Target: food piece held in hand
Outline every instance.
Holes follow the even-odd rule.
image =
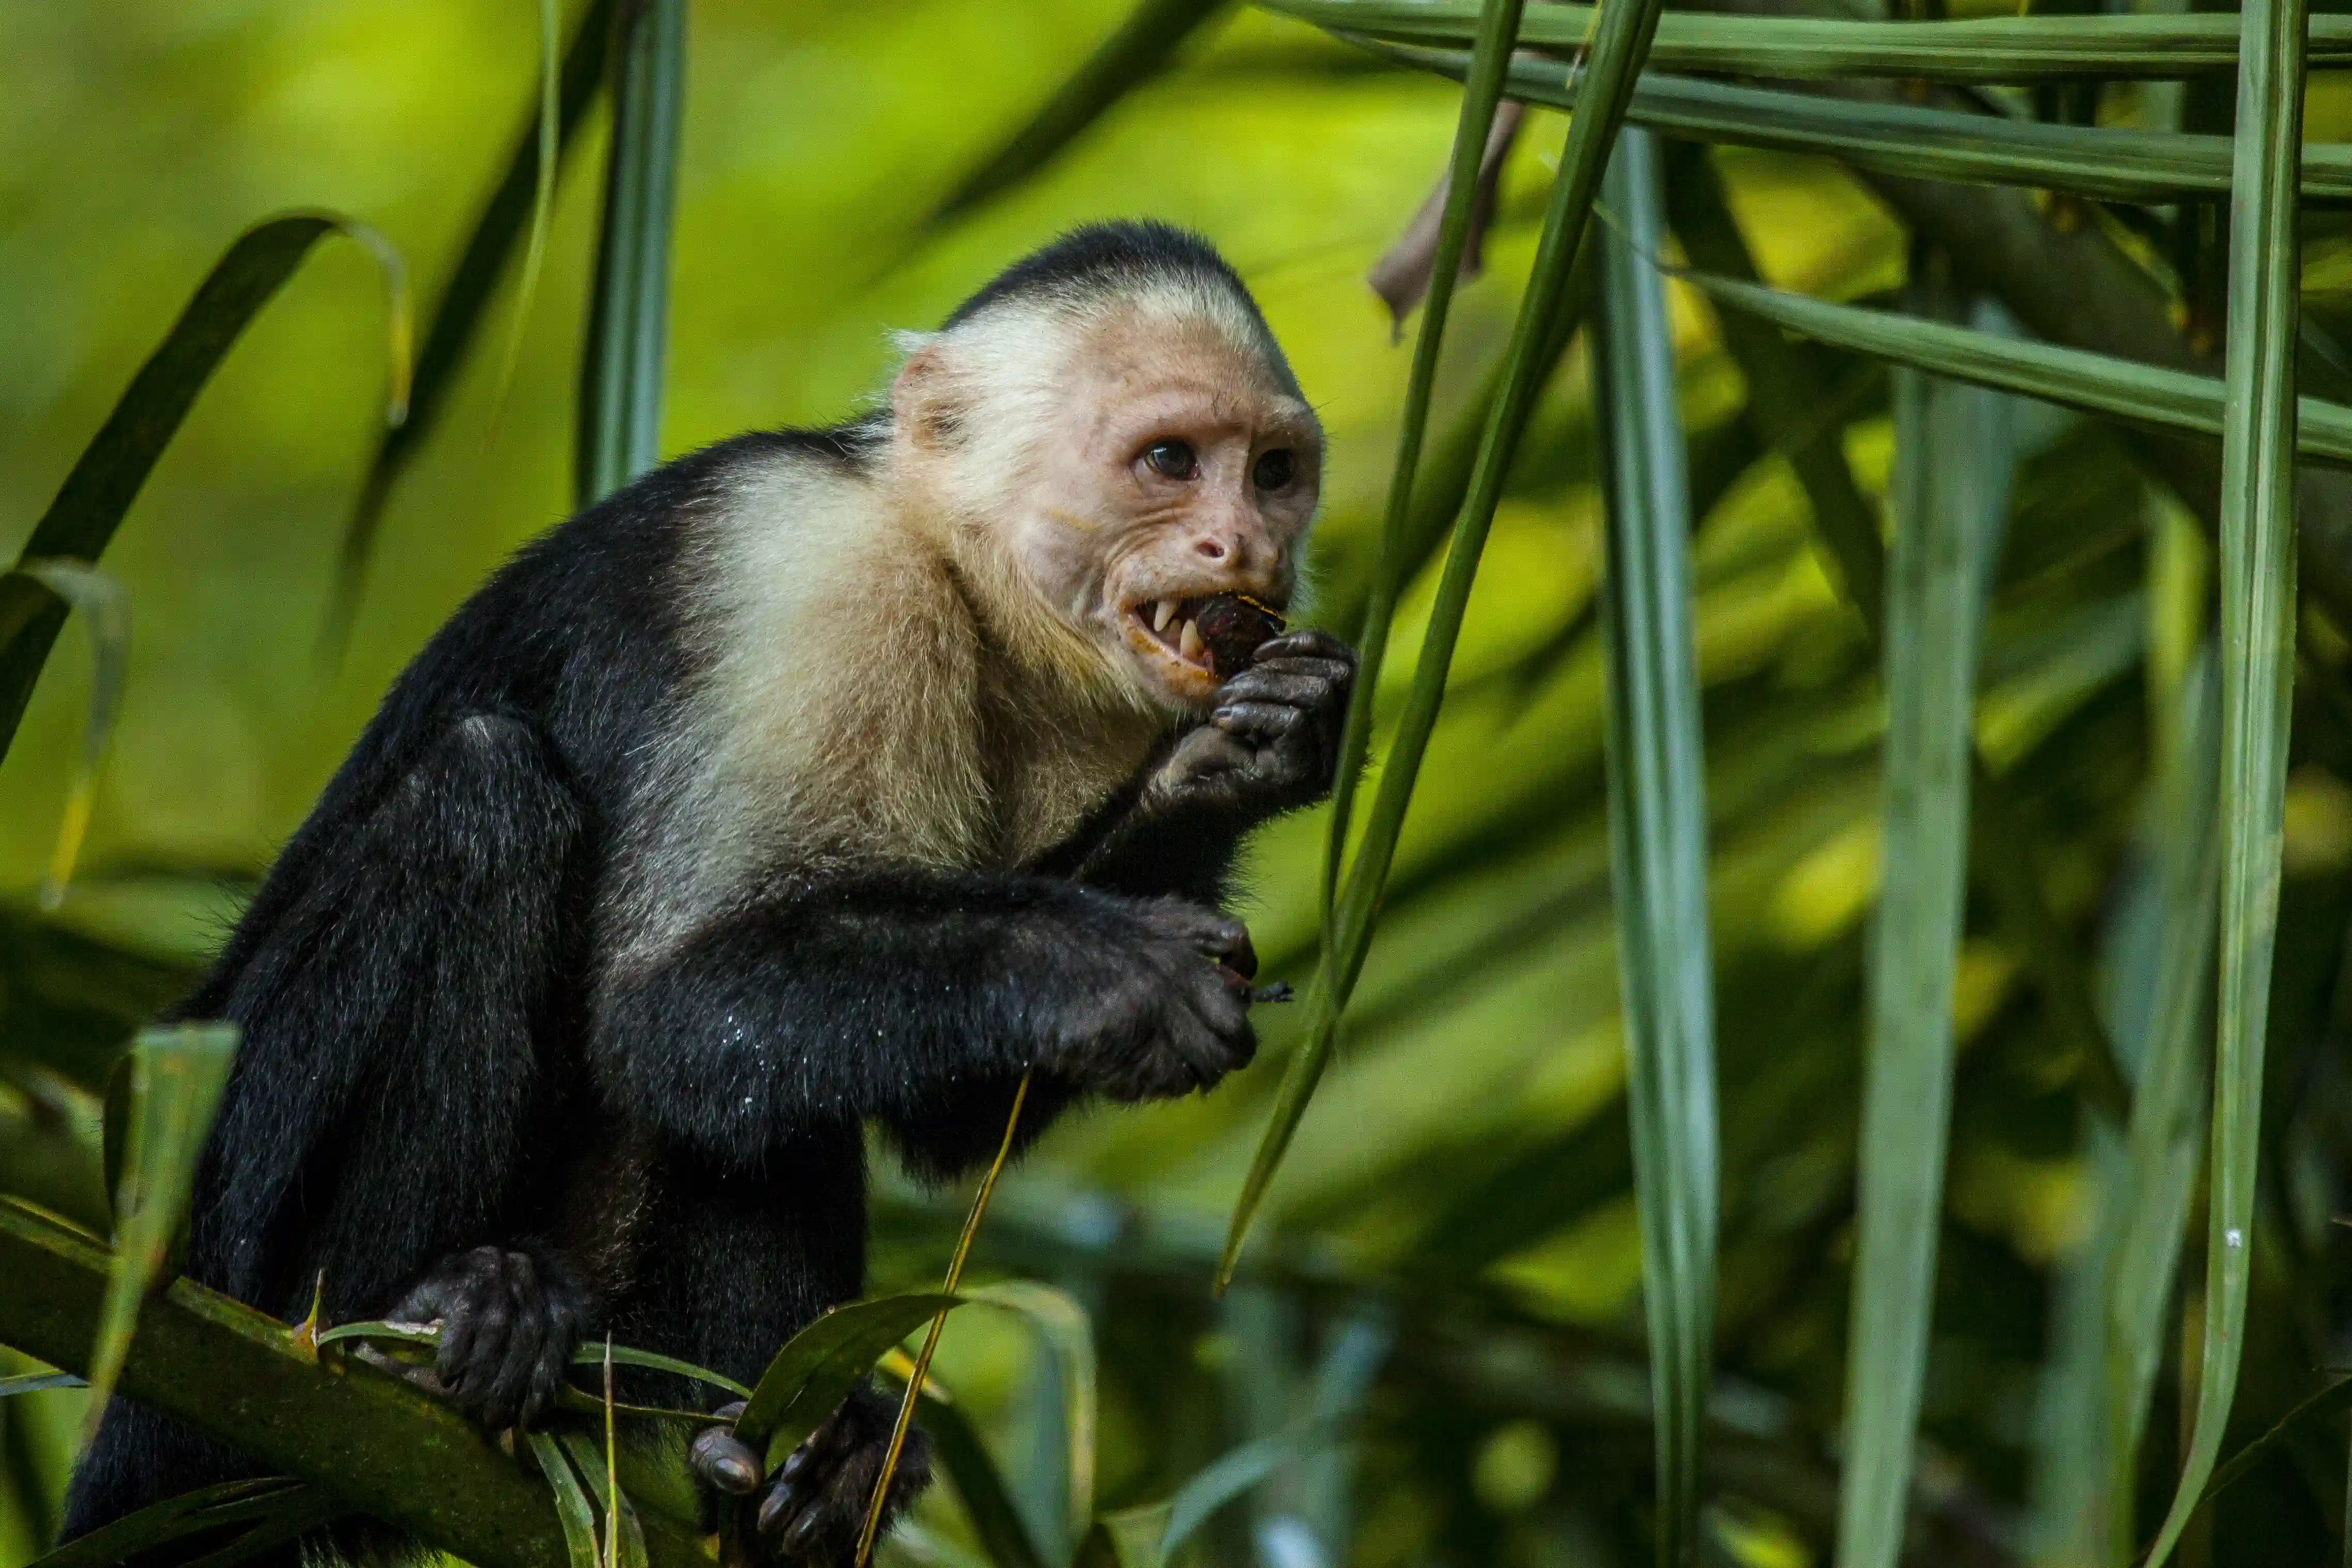
[[[1194,618],[1199,635],[1211,655],[1216,675],[1228,679],[1246,667],[1257,648],[1283,633],[1286,624],[1281,616],[1259,601],[1245,595],[1228,593],[1213,596],[1203,604]]]

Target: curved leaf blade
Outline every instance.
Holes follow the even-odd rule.
[[[1359,664],[1337,764],[1320,898],[1326,970],[1336,936],[1335,905],[1351,825],[1358,784],[1369,752],[1376,691],[1397,600],[1406,571],[1412,502],[1444,332],[1477,205],[1477,177],[1499,102],[1512,38],[1519,28],[1523,0],[1485,0],[1469,62],[1448,173],[1446,198],[1407,384],[1400,432],[1362,621]]]
[[[69,780],[67,799],[56,845],[39,892],[39,907],[49,912],[60,908],[94,809],[97,780],[118,722],[128,671],[130,620],[127,596],[117,580],[80,562],[35,559],[22,563],[13,571],[35,581],[82,616],[91,648],[93,675],[81,742]]]
[[[1593,396],[1602,458],[1606,559],[1601,616],[1606,641],[1608,812],[1636,1198],[1640,1215],[1659,1507],[1659,1562],[1690,1562],[1698,1540],[1700,1464],[1712,1355],[1716,1279],[1717,1149],[1713,1006],[1706,868],[1708,829],[1687,541],[1691,527],[1672,333],[1662,278],[1646,258],[1659,248],[1664,227],[1656,150],[1647,132],[1629,128],[1621,137],[1602,192],[1617,221],[1600,236],[1600,304],[1594,315]]]
[[[1975,679],[1981,610],[2006,492],[1978,484],[1983,392],[1909,373],[1897,381],[1894,543],[1888,557],[1884,645],[1887,722],[1883,752],[1884,874],[1867,976],[1869,1033],[1859,1156],[1857,1234],[1850,1328],[1837,1561],[1853,1568],[1891,1568],[1899,1559],[1911,1488],[1913,1451],[1932,1319],[1954,1063],[1953,1002],[1967,882]]]
[[[208,273],[164,339],[138,372],[73,467],[21,552],[20,562],[62,559],[96,563],[196,398],[246,328],[324,237],[339,233],[362,242],[382,264],[398,255],[373,229],[331,213],[304,212],[266,219],[239,237]],[[0,578],[0,756],[12,743],[27,700],[66,616],[66,605],[48,588],[26,577]],[[402,275],[387,270],[386,283],[393,299],[393,412],[404,416],[406,294]]]
[[[614,121],[579,402],[574,489],[581,505],[599,500],[652,467],[658,460],[666,353],[668,277],[685,76],[685,0],[646,0],[614,10],[609,58]]]
[[[1946,82],[2023,82],[2086,77],[2164,79],[2232,68],[2239,52],[2235,18],[2231,14],[2045,15],[1895,21],[1769,15],[1738,16],[1670,12],[1662,18],[1650,61],[1662,69],[1789,79],[1899,77]],[[1388,41],[1465,44],[1473,37],[1479,7],[1464,0],[1257,0],[1262,7],[1331,30]],[[1581,43],[1591,26],[1591,5],[1547,3],[1528,14],[1517,37],[1522,46],[1570,49]],[[2314,65],[2352,58],[2352,17],[2321,14],[2311,18],[2310,57]]]
[[[2230,189],[2233,144],[2230,137],[2074,125],[1749,87],[1652,72],[1643,78],[1625,113],[1632,123],[1685,139],[1824,155],[1862,170],[1921,179],[2034,187],[2110,200],[2154,203]],[[1521,58],[1512,64],[1507,91],[1520,100],[1572,110],[1580,95],[1573,70],[1557,62]],[[2311,197],[2352,195],[2352,145],[2315,143],[2304,151],[2301,187]],[[1468,64],[1462,51],[1374,45],[1375,51],[1458,79]]]
[[[2261,1097],[2280,885],[2285,768],[2295,671],[2295,362],[2298,286],[2296,154],[2302,141],[2305,0],[2249,0],[2243,8],[2231,237],[2221,515],[2221,640],[2222,677],[2221,938],[2203,1351],[2196,1418],[2177,1493],[2147,1559],[2159,1568],[2178,1542],[2217,1458],[2235,1394],[2251,1277],[2254,1195],[2261,1140]]]
[[[129,1351],[142,1305],[164,1276],[172,1245],[188,1208],[196,1166],[237,1046],[239,1032],[234,1024],[203,1022],[142,1030],[129,1051],[129,1103],[121,1173],[115,1203],[117,1247],[89,1367],[89,1430],[93,1433]]]
[[[772,1466],[792,1450],[865,1378],[880,1357],[916,1329],[967,1302],[967,1297],[937,1292],[913,1292],[856,1302],[829,1310],[793,1336],[767,1366],[736,1423],[736,1433],[756,1448],[765,1445]]]
[[[1836,304],[1707,273],[1677,271],[1674,274],[1725,305],[1826,343],[1956,379],[2155,427],[2220,435],[2230,398],[2223,380],[1895,312]],[[2352,465],[2352,406],[2307,396],[2297,399],[2297,450],[2303,458]]]

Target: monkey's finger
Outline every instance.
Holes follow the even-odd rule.
[[[1207,1016],[1208,1009],[1196,1009],[1196,1016],[1170,1028],[1168,1044],[1188,1069],[1193,1081],[1186,1088],[1211,1089],[1228,1073],[1248,1064],[1255,1057],[1256,1039],[1246,1017],[1245,999],[1240,1009],[1231,1009],[1221,997],[1215,1016]]]
[[[549,1323],[542,1303],[537,1299],[536,1279],[520,1270],[513,1291],[514,1313],[502,1361],[494,1375],[488,1396],[488,1423],[495,1430],[520,1425],[529,1406],[530,1393],[541,1371]]]
[[[1357,660],[1356,653],[1350,647],[1328,632],[1313,627],[1288,632],[1260,646],[1254,653],[1252,663],[1262,664],[1272,660],[1302,656],[1336,660],[1352,668]]]
[[[787,1476],[781,1470],[757,1510],[754,1525],[761,1535],[773,1539],[791,1528],[804,1512],[809,1511],[821,1492],[822,1468],[812,1465],[795,1475]]]
[[[814,1546],[831,1523],[831,1510],[820,1501],[803,1509],[799,1517],[781,1539],[780,1549],[788,1558],[799,1556]]]
[[[730,1496],[746,1496],[757,1489],[761,1478],[758,1455],[726,1426],[711,1426],[699,1431],[689,1447],[689,1463],[698,1477],[715,1490]]]
[[[579,1312],[568,1298],[559,1295],[549,1298],[547,1331],[521,1415],[526,1426],[535,1422],[539,1415],[553,1404],[562,1390],[579,1336]]]
[[[1311,730],[1315,721],[1311,714],[1302,709],[1284,703],[1244,701],[1222,706],[1212,713],[1212,723],[1234,737],[1268,744]]]
[[[1336,689],[1342,699],[1345,689],[1313,667],[1302,668],[1298,662],[1253,668],[1226,683],[1217,694],[1217,707],[1224,708],[1246,701],[1276,702],[1308,710],[1331,705]]]

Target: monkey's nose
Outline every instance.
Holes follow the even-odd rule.
[[[1212,561],[1224,561],[1231,552],[1229,546],[1223,541],[1209,537],[1204,537],[1196,541],[1194,547],[1196,553]]]

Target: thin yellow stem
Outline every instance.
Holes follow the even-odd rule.
[[[618,1543],[620,1525],[620,1492],[617,1483],[617,1460],[615,1424],[614,1382],[612,1337],[608,1331],[604,1345],[604,1406],[607,1470],[607,1514],[605,1537],[608,1568],[618,1568]]]
[[[887,1499],[911,1425],[914,1410],[948,1316],[944,1310],[933,1317],[906,1386],[886,1456],[867,1508],[856,1559],[856,1568],[867,1568],[878,1533]],[[1032,1076],[1025,1072],[1017,1089],[1000,1148],[977,1191],[946,1273],[942,1292],[950,1294],[957,1289],[969,1254],[995,1185],[1011,1154]]]

